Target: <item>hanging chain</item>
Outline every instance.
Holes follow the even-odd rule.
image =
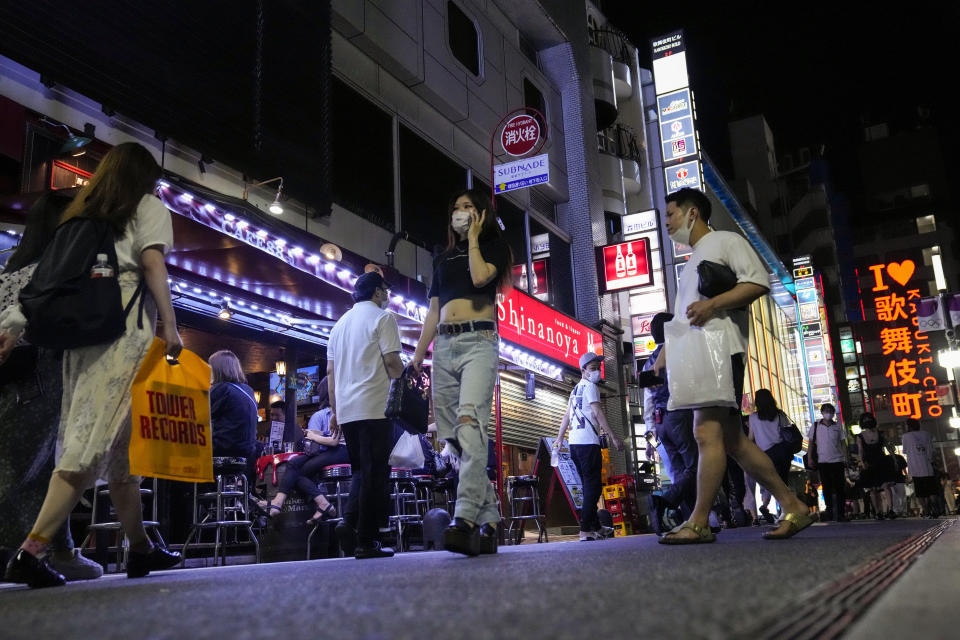
[[[255,56],[254,81],[254,137],[253,141],[255,151],[260,152],[262,147],[262,91],[263,69],[263,0],[257,0],[257,7],[256,43]]]

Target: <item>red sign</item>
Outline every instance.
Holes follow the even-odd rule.
[[[555,310],[533,298],[515,289],[511,289],[506,295],[498,294],[497,304],[500,338],[578,369],[580,357],[587,352],[602,354],[602,338],[600,333]]]
[[[513,268],[514,286],[531,293],[538,298],[543,300],[548,291],[547,280],[547,259],[533,260],[533,271],[532,275],[528,275],[526,264],[514,265]]]
[[[610,291],[645,286],[653,284],[653,275],[651,267],[651,256],[648,238],[641,238],[634,241],[605,246],[597,249],[600,257],[602,280],[606,291]]]
[[[501,143],[504,151],[512,156],[522,156],[534,149],[540,138],[540,126],[536,119],[529,115],[521,114],[511,118],[504,127],[501,134]]]
[[[939,384],[929,334],[918,330],[917,304],[921,299],[919,284],[911,282],[916,274],[916,264],[911,260],[868,266],[875,282],[871,290],[872,301],[864,298],[865,307],[872,311],[876,320],[883,324],[879,334],[883,363],[881,371],[893,389],[891,397],[894,416],[917,418],[937,418],[943,414],[938,391]]]

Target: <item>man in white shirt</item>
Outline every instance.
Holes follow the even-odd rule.
[[[936,494],[941,490],[941,486],[936,476],[933,464],[933,444],[931,435],[927,432],[920,429],[920,424],[918,420],[911,418],[906,421],[907,431],[902,437],[903,452],[907,460],[907,466],[914,485],[914,491],[921,504],[924,516],[932,518],[937,510]]]
[[[845,522],[845,481],[844,470],[849,461],[849,453],[843,426],[833,420],[836,413],[835,407],[828,402],[820,407],[822,418],[814,424],[807,440],[816,442],[817,469],[823,488],[823,493],[826,509],[820,520],[835,520],[839,522]]]
[[[692,189],[682,189],[666,196],[666,225],[672,241],[692,246],[693,252],[681,275],[674,310],[675,319],[686,318],[692,326],[701,326],[716,318],[726,328],[730,346],[735,391],[734,398],[718,399],[717,406],[695,408],[694,431],[699,451],[696,504],[690,518],[660,539],[662,544],[686,544],[712,542],[716,539],[709,526],[709,513],[725,472],[727,454],[731,455],[747,473],[770,491],[780,504],[785,514],[777,528],[763,535],[768,539],[786,539],[813,523],[807,507],[780,479],[769,457],[743,434],[739,411],[744,374],[743,354],[748,342],[748,305],[769,291],[769,278],[754,250],[744,238],[731,232],[712,230],[708,225],[711,212],[711,203],[702,192]],[[730,290],[710,298],[700,295],[697,266],[705,260],[726,266],[734,272],[737,284]],[[669,338],[653,369],[658,372],[665,367],[670,344]]]
[[[385,309],[390,300],[389,287],[378,272],[368,272],[359,277],[354,286],[354,307],[340,318],[331,331],[327,351],[327,373],[329,397],[331,409],[330,428],[335,429],[338,424],[344,435],[352,467],[350,498],[345,509],[344,520],[335,529],[345,554],[354,554],[357,559],[389,557],[394,553],[390,548],[382,548],[379,539],[379,529],[388,519],[388,485],[390,469],[388,461],[392,446],[390,422],[384,413],[391,378],[398,378],[404,369],[400,356],[401,344],[397,322]]]

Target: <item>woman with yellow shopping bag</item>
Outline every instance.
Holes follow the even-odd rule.
[[[35,588],[64,585],[64,577],[49,567],[43,557],[52,536],[65,521],[85,489],[101,477],[107,478],[116,510],[130,543],[127,577],[143,577],[153,570],[168,568],[179,562],[179,555],[153,545],[143,527],[139,486],[141,478],[130,474],[128,450],[131,433],[131,384],[153,341],[159,313],[166,356],[176,359],[182,348],[168,286],[164,256],[173,244],[171,214],[152,193],[162,171],[148,150],[135,142],[117,145],[105,155],[94,175],[69,206],[57,234],[88,228],[109,230],[107,245],[96,244],[96,262],[86,267],[90,280],[73,284],[89,288],[93,279],[99,291],[120,285],[117,300],[126,315],[118,336],[109,341],[68,348],[64,351],[60,443],[61,454],[33,529],[7,567],[5,578]],[[19,304],[8,307],[0,317],[0,362],[25,329],[31,336],[31,325],[56,326],[57,319],[31,313],[22,293]],[[70,262],[63,256],[47,256],[45,251],[34,277],[45,269],[45,262]],[[57,282],[47,285],[46,291],[62,291]],[[139,304],[132,303],[142,291]]]

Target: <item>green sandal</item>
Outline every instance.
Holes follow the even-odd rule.
[[[676,545],[696,544],[711,543],[716,541],[716,535],[710,530],[709,526],[704,527],[688,521],[685,521],[668,532],[657,541],[661,544]],[[677,536],[683,529],[688,529],[694,532],[697,537],[689,538]]]
[[[785,523],[788,525],[786,532],[778,534],[775,530],[769,531],[763,534],[763,538],[769,540],[780,540],[789,538],[793,536],[797,533],[810,526],[814,523],[814,518],[807,514],[799,513],[788,513],[779,520],[777,530]]]

